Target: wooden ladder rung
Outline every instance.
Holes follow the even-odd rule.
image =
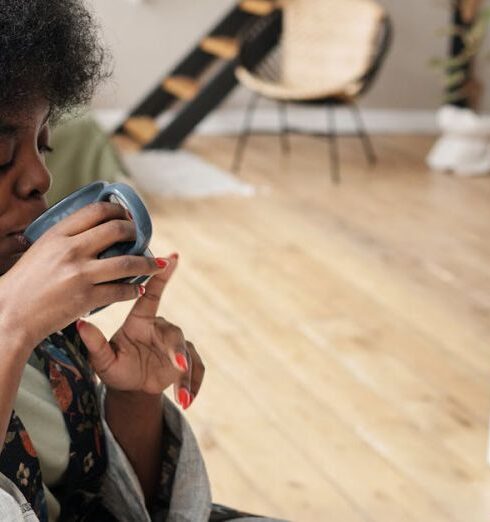
[[[265,16],[271,13],[277,6],[276,2],[267,0],[244,0],[239,4],[239,8],[243,11],[259,16]]]
[[[112,144],[119,152],[124,153],[129,153],[136,152],[141,150],[141,144],[135,141],[127,135],[123,134],[114,134],[110,139]]]
[[[199,83],[194,79],[190,77],[184,76],[172,76],[165,79],[162,85],[163,89],[180,99],[185,100],[190,100],[194,98],[198,92],[200,88]]]
[[[127,134],[137,142],[142,145],[145,145],[151,142],[157,136],[159,129],[154,119],[148,116],[135,116],[130,118],[122,125]]]
[[[224,59],[232,59],[237,56],[239,48],[239,44],[236,38],[221,36],[210,36],[203,39],[200,45],[201,49],[208,53]]]

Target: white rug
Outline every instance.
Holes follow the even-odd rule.
[[[183,150],[173,151],[148,151],[124,155],[123,160],[134,182],[145,192],[157,195],[169,197],[198,198],[227,195],[236,195],[244,197],[252,197],[257,193],[257,189],[253,186],[240,180],[236,177],[206,162],[190,152]]]

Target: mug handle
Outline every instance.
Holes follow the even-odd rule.
[[[152,233],[152,226],[151,219],[145,205],[135,191],[129,186],[123,183],[113,183],[105,186],[98,196],[97,201],[113,201],[119,203],[131,213],[136,229],[136,240],[133,242],[128,242],[123,254],[126,255],[142,255],[148,247]],[[111,247],[101,253],[99,257],[104,258],[121,255],[121,248]]]

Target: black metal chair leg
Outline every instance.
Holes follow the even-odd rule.
[[[336,126],[334,108],[327,105],[327,110],[328,120],[329,126],[327,136],[329,141],[330,159],[330,173],[332,182],[336,184],[340,182],[339,163],[337,140]]]
[[[258,101],[259,96],[257,93],[253,93],[247,107],[244,120],[244,124],[242,132],[237,142],[233,161],[232,172],[237,173],[239,171],[243,157],[244,149],[250,134],[250,130],[252,122],[253,115]]]
[[[287,107],[286,102],[282,101],[277,102],[278,107],[280,127],[280,135],[281,145],[283,153],[287,154],[291,151],[288,132],[287,111]]]
[[[362,143],[363,147],[367,160],[370,165],[375,165],[377,161],[376,155],[362,118],[358,107],[355,103],[351,103],[350,107],[353,114],[356,125],[357,133]]]

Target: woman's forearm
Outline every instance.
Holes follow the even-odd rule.
[[[158,486],[161,469],[161,445],[164,427],[163,402],[163,394],[151,395],[140,392],[128,392],[113,390],[108,387],[105,402],[106,419],[111,430],[119,444],[123,448],[137,475],[144,493],[147,506],[149,506]]]

